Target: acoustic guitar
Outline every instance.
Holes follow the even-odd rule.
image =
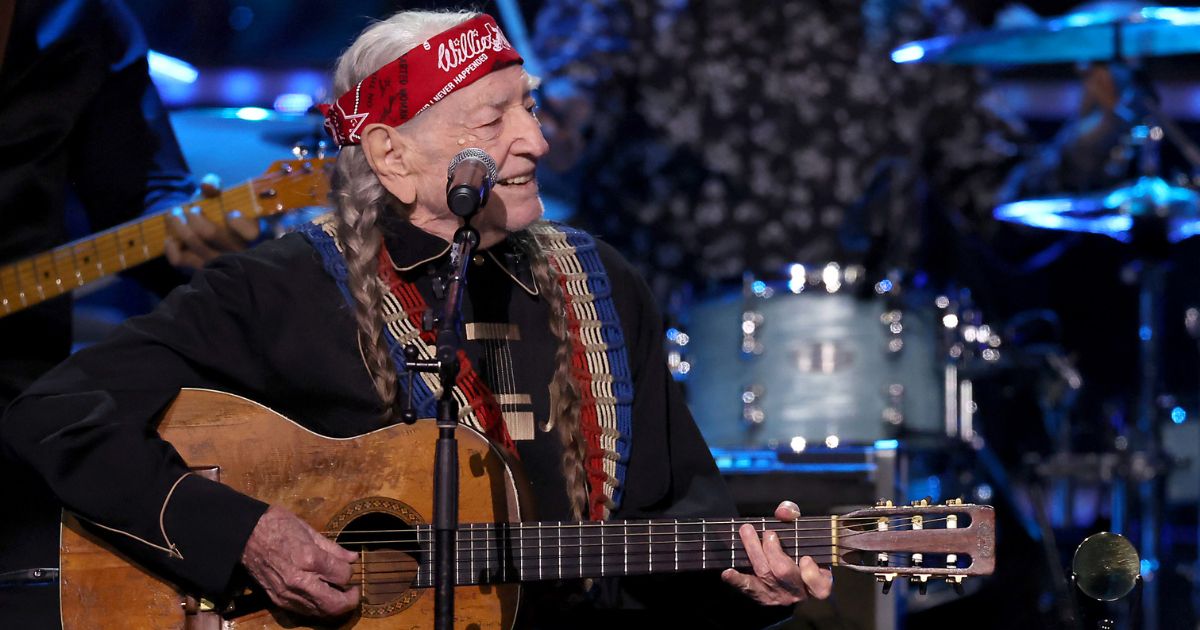
[[[330,186],[327,170],[333,166],[334,158],[276,161],[262,176],[222,191],[216,196],[193,201],[178,207],[156,212],[39,254],[0,266],[0,318],[162,256],[168,233],[166,219],[170,213],[201,214],[212,222],[223,225],[227,216],[236,212],[247,218],[267,217],[307,207],[326,205]]]
[[[793,522],[742,518],[637,520],[596,522],[525,522],[526,485],[517,468],[481,435],[464,426],[458,432],[460,471],[460,516],[456,560],[456,628],[511,629],[517,614],[521,582],[723,569],[750,566],[737,532],[742,523],[777,532],[786,551],[795,557],[810,555],[820,563],[872,574],[887,585],[900,576],[923,583],[940,579],[958,585],[965,577],[992,573],[994,565],[994,516],[992,507],[962,504],[901,506],[883,505],[826,517],[803,517]],[[247,494],[291,510],[327,536],[359,554],[353,578],[363,589],[358,610],[335,627],[363,629],[432,627],[432,466],[437,429],[433,420],[388,427],[356,438],[334,439],[317,435],[255,402],[219,391],[184,389],[164,414],[157,431],[194,467]],[[146,628],[167,629],[261,629],[320,627],[271,607],[265,597],[249,597],[219,606],[191,597],[127,560],[69,515],[64,516],[60,553],[62,618],[65,630]]]

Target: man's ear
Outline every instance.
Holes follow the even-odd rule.
[[[400,133],[392,127],[382,124],[377,123],[367,126],[361,135],[362,140],[361,145],[369,165],[386,189],[390,191],[401,203],[410,204],[415,202],[416,192],[415,179],[412,175],[408,162],[411,150]]]

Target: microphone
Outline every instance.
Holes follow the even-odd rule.
[[[455,215],[468,219],[487,203],[490,191],[498,175],[496,163],[484,150],[477,148],[466,148],[452,159],[448,169],[447,194],[447,205]]]

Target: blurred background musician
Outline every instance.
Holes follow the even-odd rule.
[[[0,3],[0,54],[0,232],[0,265],[44,252],[70,240],[130,220],[147,211],[186,201],[198,192],[148,72],[146,41],[139,25],[122,0],[24,0]],[[57,626],[57,586],[40,569],[57,567],[57,509],[44,485],[25,469],[10,461],[0,444],[0,477],[7,509],[0,530],[0,627],[41,628]],[[66,294],[0,319],[0,407],[6,406],[27,385],[70,353],[72,340],[70,294]],[[221,251],[238,249],[257,236],[257,225],[244,220],[218,227],[195,215],[186,223],[171,219],[172,238],[167,247],[168,258],[182,269],[194,268]],[[163,260],[128,272],[157,291],[165,292],[185,277]]]

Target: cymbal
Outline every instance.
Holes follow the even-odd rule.
[[[1169,184],[1161,178],[1146,176],[1131,185],[1117,188],[1107,192],[1066,197],[1023,200],[1002,205],[995,209],[994,216],[1001,220],[1040,228],[1105,235],[1123,242],[1130,242],[1135,219],[1146,217],[1153,217],[1165,221],[1170,242],[1178,242],[1200,233],[1200,193],[1192,189]]]
[[[1001,28],[911,42],[894,49],[892,59],[897,63],[935,63],[1000,66],[1104,61],[1200,53],[1200,8],[1166,7],[1138,7],[1122,3],[1122,7],[1104,7],[1072,13],[1028,26]]]

